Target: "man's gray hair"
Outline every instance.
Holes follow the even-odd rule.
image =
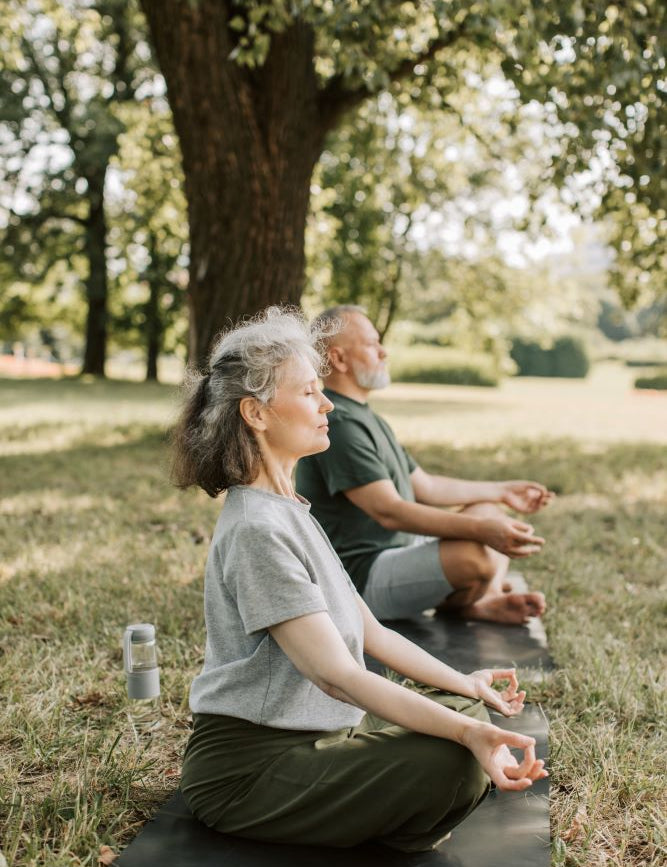
[[[323,367],[321,350],[322,329],[309,327],[302,313],[297,308],[281,308],[273,306],[222,335],[214,343],[210,354],[208,368],[205,372],[188,369],[184,384],[184,406],[172,436],[173,455],[172,479],[178,487],[200,486],[213,498],[233,484],[248,484],[256,479],[260,464],[260,451],[254,435],[240,415],[240,401],[245,397],[253,397],[264,405],[274,398],[283,375],[285,361],[300,357],[309,360],[318,373]]]
[[[319,340],[326,346],[330,342],[330,338],[344,329],[346,315],[353,313],[359,313],[365,316],[368,315],[366,309],[360,305],[350,304],[343,304],[328,308],[319,314],[312,322],[311,327],[319,336]]]

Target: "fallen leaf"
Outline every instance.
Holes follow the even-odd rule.
[[[98,859],[98,864],[103,865],[109,865],[113,863],[118,856],[111,847],[103,844],[100,848]]]
[[[72,704],[80,707],[89,706],[104,706],[106,702],[106,698],[103,693],[96,691],[91,691],[91,692],[76,696],[73,697]]]
[[[561,836],[565,842],[571,842],[579,836],[584,826],[588,819],[587,811],[585,806],[581,804],[578,808],[568,828]]]

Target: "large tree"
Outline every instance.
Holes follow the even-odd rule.
[[[105,191],[109,165],[118,148],[118,137],[125,128],[117,113],[117,105],[134,99],[138,87],[145,86],[157,75],[148,62],[149,54],[136,5],[122,0],[32,0],[28,3],[6,0],[0,15],[0,155],[2,159],[3,205],[7,215],[2,234],[3,247],[13,267],[5,270],[5,291],[13,279],[38,285],[48,278],[58,283],[56,272],[65,262],[73,273],[83,272],[86,313],[83,372],[104,375],[108,325],[107,226]]]
[[[654,192],[656,148],[665,148],[656,134],[664,75],[657,25],[662,26],[664,11],[659,0],[613,8],[601,0],[563,4],[499,0],[403,3],[386,0],[304,0],[298,3],[241,0],[142,0],[165,81],[181,144],[191,233],[190,299],[191,315],[190,354],[197,363],[204,360],[215,331],[240,314],[251,313],[272,302],[300,300],[304,278],[304,236],[312,172],[328,136],[344,115],[381,88],[408,99],[427,91],[446,108],[446,96],[460,84],[470,56],[480,53],[495,60],[527,101],[540,101],[559,136],[566,135],[572,145],[565,161],[560,161],[553,176],[561,181],[602,149],[614,159],[624,146],[649,175],[649,185]],[[615,176],[635,186],[640,199],[647,186],[641,175],[626,172],[627,158]],[[651,209],[655,200],[642,196]]]

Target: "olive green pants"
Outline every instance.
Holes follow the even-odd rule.
[[[372,839],[405,852],[430,849],[475,808],[489,790],[489,780],[470,751],[451,741],[419,734],[367,714],[358,727],[332,732],[315,732],[274,729],[227,716],[195,714],[194,730],[186,750],[181,785],[185,799],[195,816],[218,831],[263,841],[349,847]],[[489,719],[481,702],[437,691],[427,696],[445,706],[478,719]]]

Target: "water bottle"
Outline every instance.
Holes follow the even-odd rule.
[[[160,683],[154,625],[146,623],[131,624],[125,630],[123,644],[123,655],[129,703],[128,714],[136,734],[147,734],[155,730],[161,724],[160,699]]]

